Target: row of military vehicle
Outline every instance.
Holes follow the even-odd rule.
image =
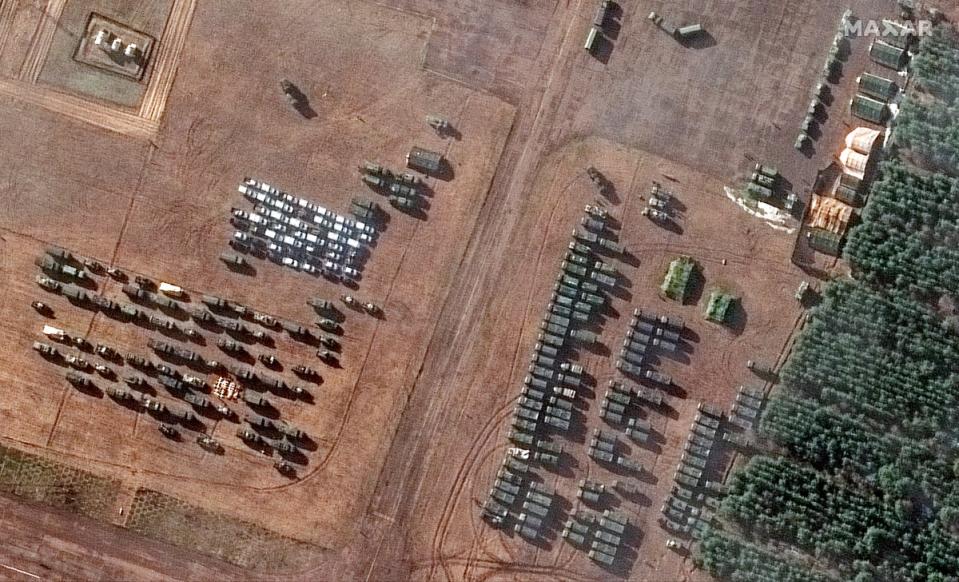
[[[724,489],[723,485],[714,481],[704,480],[704,474],[709,468],[709,461],[713,443],[720,428],[722,411],[714,406],[701,401],[674,476],[675,485],[662,506],[663,517],[659,520],[663,527],[677,534],[691,534],[698,539],[711,522],[714,510],[718,508],[718,499],[708,498],[711,509],[696,506],[707,501],[708,494],[721,494]]]
[[[627,516],[619,512],[606,509],[600,517],[589,511],[581,510],[573,513],[564,525],[562,536],[567,542],[586,551],[589,558],[594,561],[609,566],[613,565],[619,553],[625,539],[629,525],[629,520]]]
[[[376,191],[383,193],[391,205],[400,210],[406,212],[414,210],[420,206],[420,195],[417,190],[421,182],[420,178],[414,174],[408,172],[396,173],[381,165],[370,161],[365,161],[359,168],[361,180]]]
[[[284,328],[293,338],[316,339],[304,325],[280,320],[267,314],[257,312],[239,303],[211,295],[202,295],[201,300],[207,308],[190,308],[176,298],[182,298],[186,295],[181,287],[163,282],[157,284],[143,276],[137,276],[134,284],[124,284],[121,291],[139,305],[155,306],[174,314],[187,314],[200,323],[215,323],[224,329],[261,340],[266,338],[262,331],[249,329],[239,323],[215,316],[213,312],[235,317],[246,317],[268,329]],[[115,301],[68,283],[62,283],[44,275],[38,275],[36,279],[37,284],[48,291],[60,293],[76,304],[94,306],[106,311],[112,311],[137,319],[143,319],[161,329],[179,331],[190,337],[198,333],[190,328],[180,328],[178,322],[150,314],[137,306]],[[72,256],[68,251],[54,247],[38,260],[38,264],[47,264],[58,261],[57,256]],[[323,329],[332,333],[340,333],[339,324],[325,317],[317,323]]]
[[[729,422],[745,430],[751,429],[753,424],[757,419],[763,404],[764,397],[764,393],[762,389],[757,387],[748,387],[740,385],[737,392],[736,399],[729,416]]]
[[[545,315],[520,397],[514,411],[513,424],[508,436],[513,445],[483,511],[484,517],[494,525],[505,526],[509,505],[517,493],[511,489],[521,485],[510,478],[510,466],[528,470],[527,461],[532,460],[547,465],[558,463],[563,448],[539,436],[541,428],[569,431],[577,391],[583,384],[583,366],[567,360],[564,354],[569,339],[591,344],[598,340],[596,332],[583,329],[573,329],[574,325],[589,324],[598,309],[605,305],[606,299],[600,287],[617,285],[616,268],[595,257],[590,247],[573,239],[561,265],[561,271]],[[514,529],[522,537],[533,540],[538,536],[544,515],[536,515],[534,506],[527,507],[529,499],[523,508],[528,510],[514,517]],[[584,227],[605,232],[607,216],[604,210],[587,205]]]
[[[599,429],[594,429],[593,437],[589,443],[588,454],[590,457],[598,461],[637,473],[641,473],[644,470],[641,464],[629,458],[618,453],[618,440],[615,434],[608,433]]]
[[[672,385],[672,378],[668,375],[643,366],[648,352],[658,349],[668,352],[675,352],[681,339],[681,335],[684,325],[681,319],[662,316],[636,308],[616,363],[616,368],[625,374],[667,386]]]
[[[44,326],[44,334],[56,340],[74,345],[84,351],[91,351],[106,361],[121,365],[125,362],[134,368],[146,373],[156,375],[158,381],[168,392],[185,400],[199,410],[212,409],[227,418],[234,416],[227,406],[208,400],[202,393],[210,390],[204,379],[189,373],[182,374],[174,368],[162,362],[154,362],[134,354],[120,355],[115,349],[100,343],[92,350],[88,341],[49,326]],[[174,356],[206,371],[218,370],[225,367],[242,379],[254,391],[264,387],[276,393],[301,398],[307,394],[305,389],[296,385],[289,385],[281,379],[254,373],[251,369],[241,366],[223,366],[217,361],[205,360],[192,351],[176,347],[161,341],[150,339],[150,347],[159,353],[169,356]],[[54,346],[41,342],[34,342],[32,347],[47,359],[61,359],[71,367],[81,372],[88,372],[92,369],[108,380],[116,379],[118,374],[108,365],[97,362],[92,364],[81,354],[62,353]],[[252,406],[267,410],[275,409],[265,398],[253,391],[246,390],[243,399]],[[146,380],[139,375],[126,375],[122,381],[133,390],[144,393],[148,388]]]
[[[183,334],[191,338],[199,336],[199,332],[191,327],[185,327],[179,322],[146,312],[134,305],[115,302],[72,285],[64,285],[40,275],[36,281],[47,290],[58,291],[78,304],[95,306],[105,311],[113,311],[131,318],[145,321],[162,331],[171,331]],[[280,327],[288,332],[292,338],[309,343],[318,343],[325,348],[317,351],[318,358],[330,365],[338,365],[338,359],[334,352],[340,348],[340,342],[333,336],[316,334],[304,326],[294,322],[278,320],[272,316],[252,311],[240,305],[215,296],[203,295],[203,303],[221,312],[226,311],[235,316],[246,316],[263,326],[272,329]],[[188,313],[197,321],[208,325],[215,324],[221,328],[238,336],[265,342],[267,337],[264,331],[250,328],[235,319],[219,317],[203,308],[189,310],[182,304],[163,295],[154,294],[141,287],[127,284],[123,288],[124,292],[139,303],[152,303],[165,306],[169,309],[174,305],[179,312]],[[234,357],[246,357],[250,354],[242,344],[230,338],[220,338],[216,343],[221,350]],[[321,318],[316,323],[323,331],[341,333],[342,327],[330,318]],[[303,378],[322,379],[311,367],[299,365],[292,369]],[[275,361],[275,356],[260,355],[260,360],[269,365]],[[205,366],[212,369],[218,368],[218,361],[208,361]],[[186,356],[187,361],[195,361],[194,356]],[[46,305],[40,302],[33,303],[46,309]],[[184,348],[184,354],[191,351]]]
[[[532,416],[541,415],[545,424],[568,431],[570,415],[556,408],[565,400],[569,404],[576,395],[576,390],[581,384],[582,366],[562,360],[560,353],[569,338],[586,343],[593,343],[599,338],[595,332],[582,329],[572,329],[574,325],[589,324],[597,307],[604,306],[606,300],[600,287],[614,287],[617,283],[615,267],[595,257],[591,248],[573,239],[561,265],[561,270],[545,315],[529,369],[530,374],[525,378],[524,397],[516,413],[523,420],[533,420]],[[583,222],[590,229],[606,231],[608,216],[605,210],[587,205]],[[553,394],[547,404],[543,399],[551,390]],[[523,413],[523,402],[528,401],[526,407],[533,410]]]
[[[554,492],[538,482],[531,480],[528,475],[529,467],[518,455],[509,454],[503,464],[483,506],[482,517],[495,527],[506,528],[511,520],[515,532],[525,539],[532,540],[539,538],[548,518],[555,499]]]
[[[145,411],[152,416],[163,421],[159,426],[159,431],[170,439],[179,439],[179,431],[168,422],[173,421],[188,427],[194,426],[198,418],[192,410],[171,408],[146,391],[147,383],[141,376],[128,375],[123,379],[130,389],[109,385],[104,390],[108,396],[119,404]],[[134,355],[127,355],[126,361],[139,369],[156,372],[158,381],[169,393],[181,399],[199,413],[208,414],[213,410],[226,420],[237,420],[236,414],[224,403],[212,400],[202,393],[208,388],[202,379],[188,374],[183,375],[163,364],[155,364]],[[296,444],[307,438],[304,432],[286,422],[272,419],[255,414],[246,414],[243,420],[258,433],[241,427],[237,433],[241,439],[260,448],[266,445],[284,455],[292,455],[300,451]],[[81,391],[95,389],[95,382],[79,371],[71,370],[66,373],[66,380]],[[244,390],[243,399],[250,407],[275,410],[262,395]],[[59,351],[53,346],[35,341],[32,347],[48,358],[60,357]],[[208,435],[199,435],[195,441],[205,449],[221,451],[222,447]],[[99,343],[95,352],[106,357],[117,354],[113,349]],[[278,470],[286,474],[296,471],[285,462],[274,465]],[[281,434],[281,439],[267,437],[260,432]]]

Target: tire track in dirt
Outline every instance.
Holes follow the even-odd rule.
[[[8,39],[10,29],[14,20],[19,0],[0,0],[0,53],[1,55]]]
[[[110,131],[138,138],[148,139],[154,136],[159,127],[157,123],[143,119],[133,114],[67,94],[13,80],[0,79],[0,95],[18,100],[76,120],[82,121]]]
[[[165,110],[167,99],[172,89],[195,9],[197,0],[174,0],[163,34],[159,42],[150,83],[141,102],[139,116],[158,124]]]
[[[444,501],[440,519],[434,533],[431,544],[432,557],[431,561],[432,565],[429,572],[429,579],[433,577],[437,563],[442,566],[448,578],[452,579],[442,555],[442,546],[453,515],[453,510],[459,500],[459,495],[485,446],[486,448],[491,436],[497,433],[502,421],[508,417],[513,407],[513,399],[497,409],[481,429],[480,435],[473,443],[464,460],[457,470],[450,492]]]
[[[549,186],[546,190],[552,194],[547,200],[549,211],[546,221],[546,228],[542,230],[542,235],[539,241],[538,250],[534,270],[537,276],[532,280],[539,280],[538,276],[543,270],[547,244],[550,239],[556,214],[560,207],[565,194],[570,190],[576,180],[575,176],[561,189],[552,188],[555,180],[551,180]],[[442,561],[442,547],[446,538],[453,511],[458,500],[447,498],[448,502],[452,500],[452,506],[444,506],[444,512],[441,518],[441,523],[446,519],[446,524],[439,526],[434,532],[433,559]],[[534,305],[538,290],[535,286],[531,286],[527,295],[522,322],[528,321]],[[524,343],[525,329],[521,329],[518,335],[516,344],[513,350],[510,370],[516,370],[517,363]],[[510,398],[506,407],[507,411],[511,410],[511,405],[518,400],[519,394],[514,398]],[[471,546],[469,553],[473,554],[475,546],[476,529],[474,527],[474,542]],[[484,438],[488,437],[486,430],[489,424],[489,420],[483,429]],[[436,536],[441,528],[443,530],[437,543]],[[452,580],[448,570],[444,567],[447,577]],[[463,575],[469,570],[469,560]],[[467,458],[467,462],[473,463],[474,459]],[[433,576],[432,569],[429,577]]]
[[[30,83],[36,83],[45,62],[58,26],[60,17],[67,0],[49,0],[46,6],[40,10],[42,14],[37,26],[27,57],[22,66],[18,77],[20,81],[26,81]]]

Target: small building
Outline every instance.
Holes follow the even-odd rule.
[[[880,100],[887,103],[895,95],[898,90],[897,85],[891,80],[864,72],[857,80],[858,92],[863,95]]]
[[[428,173],[436,173],[441,169],[443,160],[442,154],[421,148],[417,147],[413,147],[408,154],[406,158],[407,166],[410,168],[419,170]]]
[[[876,124],[882,124],[885,120],[887,112],[887,108],[886,104],[861,94],[857,94],[850,102],[850,112],[857,117]]]
[[[880,40],[876,40],[870,45],[869,54],[872,60],[879,64],[899,71],[905,63],[907,56],[905,50],[884,42]]]

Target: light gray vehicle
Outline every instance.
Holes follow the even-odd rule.
[[[601,234],[605,233],[607,229],[607,226],[604,220],[587,215],[582,217],[581,224],[585,229]]]
[[[524,397],[520,397],[518,401],[519,406],[536,412],[543,411],[544,405],[542,401],[537,400]]]
[[[631,400],[629,396],[621,393],[610,390],[605,391],[605,399],[614,402],[621,404],[625,406],[629,405]]]
[[[558,348],[565,346],[565,337],[560,335],[551,334],[549,333],[543,332],[537,335],[539,342],[543,343],[543,344]]]
[[[92,296],[83,289],[75,285],[70,284],[62,285],[62,295],[76,303],[82,303],[93,299],[94,297],[99,298],[99,296]]]
[[[720,423],[718,419],[708,416],[707,416],[700,412],[699,411],[694,419],[695,423],[703,425],[715,430],[719,429]]]
[[[534,347],[534,351],[539,354],[547,357],[556,358],[559,352],[555,347],[543,344],[544,343],[537,343]]]
[[[598,439],[598,438],[593,437],[590,442],[590,448],[591,448],[610,453],[614,453],[616,448],[614,443]]]
[[[59,262],[51,256],[45,254],[35,261],[36,265],[46,272],[53,274],[57,274],[73,278],[80,281],[88,280],[88,276],[86,272],[82,267],[78,268],[71,264]]]
[[[570,387],[577,388],[582,385],[582,380],[581,376],[558,373],[555,377],[556,382]]]
[[[550,323],[561,326],[567,329],[572,323],[571,319],[559,315],[553,314],[549,314],[544,320]]]
[[[532,360],[535,363],[542,366],[551,367],[555,366],[555,360],[547,356],[540,354],[535,354]]]
[[[529,540],[533,540],[537,539],[539,534],[537,530],[524,523],[516,523],[514,526],[514,531],[519,535],[525,539]]]
[[[522,418],[514,417],[511,426],[520,431],[528,432],[532,432],[536,430],[538,426],[537,422],[530,421]]]
[[[615,267],[610,264],[600,260],[593,263],[593,268],[594,270],[607,275],[615,277],[618,273]]]
[[[569,400],[564,399],[557,396],[551,396],[549,400],[550,404],[554,407],[561,408],[568,411],[572,410],[573,406]]]
[[[568,249],[574,252],[584,256],[591,256],[591,248],[579,242],[575,241],[571,241],[568,246]]]
[[[585,302],[592,305],[597,307],[601,307],[605,305],[606,301],[604,297],[593,293],[581,293],[580,298]]]
[[[705,469],[707,465],[706,460],[700,458],[695,456],[689,455],[688,453],[684,453],[681,458],[681,462],[692,466],[698,469]]]
[[[641,366],[644,361],[644,354],[638,354],[624,347],[620,352],[620,359],[626,362],[636,366]]]
[[[608,287],[614,287],[617,285],[618,281],[613,277],[597,271],[590,272],[590,278],[599,283]]]
[[[665,341],[676,343],[680,341],[680,334],[674,330],[659,328],[655,330],[655,335],[662,337]]]
[[[516,496],[492,487],[489,493],[489,497],[507,506],[512,505],[516,500]]]
[[[494,488],[504,491],[513,495],[517,495],[520,490],[519,486],[508,482],[508,481],[497,479],[494,483]]]
[[[603,238],[598,238],[597,244],[602,248],[611,252],[619,254],[625,254],[625,248],[624,246],[609,239]]]
[[[583,366],[578,364],[567,362],[565,362],[560,365],[560,369],[565,372],[573,374],[582,374],[584,370]]]
[[[562,431],[568,431],[570,427],[569,421],[553,416],[547,416],[544,418],[544,422],[549,425]]]
[[[524,384],[529,387],[541,389],[545,389],[548,388],[548,383],[546,379],[536,377],[531,375],[527,375],[524,379]]]
[[[591,232],[574,229],[572,233],[572,236],[574,239],[583,243],[597,243],[600,239],[597,234]]]
[[[650,369],[647,369],[642,372],[642,376],[647,379],[660,384],[668,386],[672,384],[672,380],[670,375],[660,372],[655,371]]]
[[[561,265],[562,270],[567,273],[577,276],[582,277],[586,277],[589,273],[586,267],[567,261],[563,261]]]
[[[580,292],[577,288],[557,283],[554,287],[555,292],[560,295],[568,297],[574,300],[578,299],[580,296]]]
[[[635,429],[647,432],[651,431],[651,424],[648,420],[644,419],[634,418],[630,418],[628,422],[628,426]]]
[[[568,421],[571,420],[572,416],[570,410],[560,407],[550,406],[546,406],[546,415],[554,417],[561,418]]]
[[[219,257],[228,267],[235,268],[244,268],[248,266],[248,263],[244,257],[236,253],[230,252],[222,252]]]
[[[540,325],[540,329],[548,333],[556,335],[561,337],[566,335],[569,331],[568,326],[565,326],[553,323],[549,323],[548,321],[543,321]]]
[[[574,330],[569,334],[571,338],[576,340],[582,343],[589,344],[596,343],[598,340],[598,335],[594,332],[586,330]]]
[[[590,259],[585,255],[577,253],[571,250],[568,250],[565,255],[565,261],[566,261],[580,265],[584,267],[589,267],[591,263]]]
[[[546,396],[546,392],[537,389],[528,385],[523,388],[521,393],[526,396],[532,399],[542,401]],[[528,375],[527,378],[531,378]]]
[[[711,448],[698,445],[690,441],[687,441],[684,446],[684,451],[689,453],[695,455],[707,460],[711,452]]]
[[[509,440],[517,444],[532,446],[535,439],[531,433],[523,432],[511,428],[507,436]]]
[[[615,459],[614,455],[606,451],[594,448],[590,448],[588,452],[589,456],[597,460],[608,463],[613,463]]]
[[[604,399],[601,404],[601,409],[604,411],[610,412],[620,416],[624,415],[626,411],[626,407],[620,403]]]

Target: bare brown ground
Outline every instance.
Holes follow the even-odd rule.
[[[666,551],[656,520],[698,398],[728,405],[749,356],[775,360],[796,324],[795,286],[805,275],[789,264],[793,238],[746,216],[721,194],[723,185],[736,185],[754,159],[777,164],[799,194],[806,195],[817,170],[829,162],[840,125],[828,121],[822,149],[808,159],[790,148],[843,5],[821,0],[803,4],[732,0],[709,3],[626,3],[617,35],[597,61],[580,47],[594,6],[584,1],[495,2],[400,0],[383,4],[318,2],[234,3],[228,12],[198,4],[166,108],[146,104],[160,131],[149,144],[133,138],[144,133],[68,120],[21,95],[0,101],[0,132],[25,138],[0,141],[0,273],[7,284],[0,305],[0,381],[9,388],[0,406],[4,437],[21,447],[123,479],[128,488],[146,486],[330,549],[309,569],[256,574],[256,579],[592,580],[616,578],[669,581],[702,577],[686,558]],[[252,280],[228,273],[215,260],[230,232],[225,221],[239,178],[250,174],[341,211],[360,186],[352,167],[367,157],[396,167],[413,143],[446,151],[456,174],[451,182],[435,181],[425,222],[393,213],[361,283],[361,294],[385,306],[385,321],[349,316],[343,370],[329,374],[314,407],[284,406],[284,412],[320,438],[304,480],[286,484],[258,457],[233,445],[222,460],[164,442],[127,410],[67,392],[56,369],[28,352],[41,320],[26,306],[37,293],[32,259],[47,241],[200,292],[213,292],[284,317],[309,321],[305,298],[337,295],[339,288],[262,263]],[[640,498],[619,505],[638,525],[620,570],[601,570],[554,535],[536,546],[486,527],[478,511],[506,445],[505,429],[563,247],[584,204],[596,198],[581,170],[597,164],[616,186],[611,212],[624,223],[622,237],[639,262],[622,268],[631,282],[614,300],[601,341],[608,347],[621,342],[632,307],[648,307],[685,316],[693,332],[685,359],[661,361],[679,384],[667,410],[649,415],[660,438],[654,448],[629,447],[630,456],[649,467]],[[64,529],[67,517],[54,516],[40,528],[50,540],[74,545],[70,559],[49,560],[43,546],[0,550],[26,569],[45,567],[49,577],[70,577],[76,568],[146,579],[161,565],[148,554],[119,556]],[[665,304],[655,293],[666,263],[680,253],[698,259],[707,281],[740,293],[744,315],[732,331],[702,321],[702,306]],[[571,455],[558,472],[537,471],[565,500],[554,520],[574,509],[575,483],[585,475],[608,482],[614,476],[587,459],[580,435],[564,441]],[[130,350],[145,351],[146,334],[54,300],[59,323]],[[679,47],[644,20],[649,9],[706,24],[717,44],[699,49]],[[639,215],[650,180],[665,182],[682,204],[678,232],[663,231]],[[319,118],[306,123],[284,105],[276,84],[289,77],[308,94]],[[171,552],[165,576],[208,580],[202,559]],[[424,126],[427,112],[450,117],[462,139],[443,142]],[[611,356],[582,351],[580,360],[602,385],[611,375]],[[599,396],[586,401],[577,422],[583,431],[598,425]],[[115,547],[146,548],[153,544],[122,533]],[[877,14],[874,1],[860,0],[851,7],[863,15]],[[1,39],[3,72],[17,53]],[[278,347],[293,360],[306,354],[286,341]],[[845,116],[841,102],[829,110],[836,120]],[[5,0],[0,14],[15,13]]]

